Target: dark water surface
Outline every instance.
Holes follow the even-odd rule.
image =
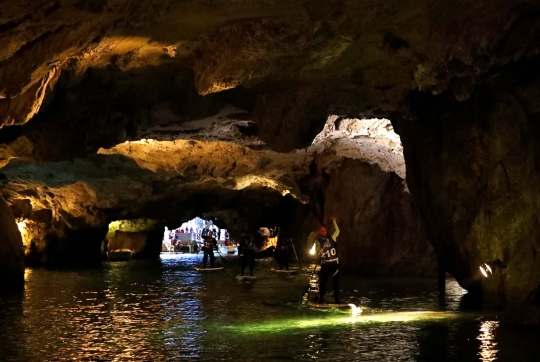
[[[362,316],[352,317],[349,312],[307,310],[299,307],[298,300],[307,280],[306,276],[281,277],[271,272],[272,262],[259,262],[256,269],[257,281],[249,284],[236,281],[233,276],[237,268],[237,260],[229,259],[226,270],[219,272],[196,272],[191,267],[200,263],[201,256],[163,255],[161,260],[106,263],[93,269],[27,269],[25,293],[0,298],[0,361],[325,361],[539,361],[540,335],[538,330],[501,325],[494,316],[485,316],[460,310],[459,306],[463,291],[454,281],[447,281],[448,296],[443,306],[436,299],[436,280],[342,277],[343,299],[368,308]]]

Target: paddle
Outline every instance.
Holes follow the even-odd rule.
[[[219,249],[219,245],[217,249],[218,255],[225,264],[227,264],[227,261],[223,257],[220,252]]]
[[[294,243],[291,243],[295,256],[297,260],[297,262],[299,265],[300,267],[300,264],[298,256],[295,248]]]

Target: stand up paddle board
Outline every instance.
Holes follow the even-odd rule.
[[[200,271],[215,271],[224,270],[224,267],[205,268],[198,267],[194,267],[195,270]]]
[[[288,275],[297,274],[298,272],[298,270],[287,270],[271,269],[274,272],[280,274]]]
[[[237,275],[236,278],[237,280],[242,281],[253,281],[257,279],[257,277],[253,276],[247,276]]]
[[[337,309],[352,308],[347,304],[343,303],[339,304],[321,304],[315,303],[310,301],[310,302],[307,303],[306,307],[311,308],[322,309],[326,309],[339,308]]]

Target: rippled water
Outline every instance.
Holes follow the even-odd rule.
[[[496,318],[460,311],[459,304],[463,292],[454,281],[447,281],[448,296],[442,306],[436,299],[436,280],[343,277],[342,282],[343,298],[367,308],[367,313],[353,318],[347,312],[307,310],[299,307],[298,300],[307,280],[306,276],[282,277],[270,272],[271,262],[258,262],[256,273],[258,279],[253,283],[240,283],[233,277],[238,268],[236,259],[229,259],[226,270],[219,272],[196,272],[191,267],[200,263],[200,256],[164,256],[161,260],[108,263],[94,269],[28,269],[26,289],[22,294],[0,297],[0,361],[7,361],[266,361],[411,361],[516,361],[537,360],[536,344],[540,335],[537,330],[500,325]]]

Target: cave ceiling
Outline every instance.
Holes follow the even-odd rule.
[[[170,74],[180,76],[187,71],[198,94],[206,95],[242,86],[258,94],[267,94],[269,108],[277,93],[285,90],[309,103],[322,103],[322,113],[333,107],[349,113],[373,112],[387,114],[399,110],[408,92],[415,89],[436,94],[449,90],[459,99],[467,99],[476,85],[490,75],[490,71],[507,63],[536,54],[539,34],[539,3],[521,0],[477,1],[465,2],[425,0],[389,1],[372,0],[352,1],[230,0],[96,1],[85,0],[25,1],[7,1],[1,5],[0,24],[0,125],[23,125],[35,116],[53,92],[62,73],[69,72],[70,87],[75,85],[89,69],[113,68],[134,73],[169,67]],[[263,122],[270,111],[263,109],[256,113]],[[291,139],[289,148],[298,147]]]

